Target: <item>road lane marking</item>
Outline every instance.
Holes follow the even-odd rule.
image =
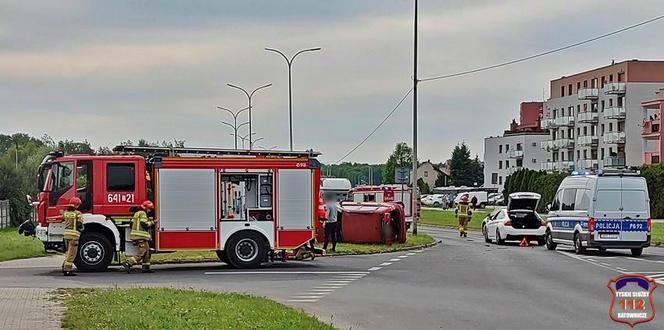
[[[620,267],[616,267],[617,270],[623,271],[627,271],[627,269]]]
[[[325,282],[326,284],[339,285],[345,285],[352,282],[354,280],[330,280]]]
[[[330,293],[334,291],[335,290],[329,289],[310,289],[312,290],[307,290],[307,292],[318,293]]]
[[[382,267],[372,267],[367,270],[371,271],[376,271],[382,269]]]
[[[607,263],[601,262],[598,263],[600,264],[609,267],[607,266],[611,266],[612,265]]]
[[[300,296],[293,296],[290,298],[295,299],[319,299],[323,297],[322,295],[302,295]]]
[[[401,260],[402,259],[394,258],[389,260],[391,262],[396,262]]]
[[[226,272],[214,271],[204,272],[204,275],[250,275],[273,274],[304,274],[315,275],[319,274],[323,275],[328,274],[335,274],[364,275],[369,274],[369,272],[363,271],[230,271]]]
[[[319,300],[317,299],[289,299],[291,300],[286,300],[286,302],[302,302],[311,303],[316,302]]]
[[[406,254],[409,256],[413,256],[416,254],[412,252],[411,252]]]
[[[380,266],[388,266],[393,264],[390,262],[384,262],[379,265]]]
[[[403,259],[403,258],[407,258],[410,256],[406,255],[402,255],[402,256],[397,257]]]

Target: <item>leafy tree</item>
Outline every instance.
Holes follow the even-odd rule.
[[[664,217],[664,165],[660,164],[656,165],[644,166],[641,172],[642,176],[646,179],[648,187],[650,200],[651,214],[652,218],[660,218]]]
[[[328,165],[322,164],[321,168],[321,172],[324,177],[331,177],[346,178],[350,180],[353,185],[368,184],[379,184],[382,182],[383,166],[382,164],[377,164],[355,163],[346,162],[339,164],[334,164]],[[370,171],[372,171],[373,179],[372,183],[369,181],[370,175]]]
[[[453,151],[450,165],[451,169],[451,180],[454,185],[459,186],[473,186],[476,184],[480,185],[483,181],[483,166],[477,155],[474,159],[470,159],[471,149],[464,143],[456,146]]]
[[[435,182],[435,187],[444,187],[449,185],[450,183],[450,181],[444,173],[440,173],[437,178]]]
[[[388,159],[383,170],[383,183],[388,184],[395,183],[395,168],[401,167],[412,168],[412,159],[413,155],[412,150],[405,142],[401,142],[397,143],[393,152]]]
[[[418,187],[420,191],[420,194],[430,194],[431,192],[431,190],[428,184],[421,178],[419,178],[418,181]]]

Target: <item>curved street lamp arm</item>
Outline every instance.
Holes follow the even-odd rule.
[[[286,61],[290,66],[290,62],[291,63],[287,56],[282,52],[276,49],[266,47],[265,50],[268,51],[275,52],[281,55]]]
[[[238,89],[245,93],[247,97],[250,97],[249,93],[243,88],[229,83],[227,83],[227,87],[228,86],[232,88]]]
[[[237,127],[238,131],[242,126],[247,125],[249,124],[248,120],[247,122],[245,122],[241,124],[240,123]]]
[[[231,110],[223,107],[217,106],[218,109],[227,111],[229,113],[234,117],[238,116]]]
[[[236,129],[234,125],[225,121],[221,121],[221,123],[226,125],[230,127],[235,131],[235,129]]]
[[[294,61],[295,57],[302,53],[307,52],[317,51],[323,49],[319,47],[314,48],[304,49],[299,51],[295,54],[293,56],[290,61],[292,63]]]
[[[259,90],[272,86],[272,84],[270,83],[265,85],[264,85],[257,88],[254,91],[253,90],[249,96],[250,99],[256,91],[257,92]]]

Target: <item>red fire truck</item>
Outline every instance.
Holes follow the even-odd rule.
[[[379,202],[377,203],[387,202],[402,203],[406,219],[406,225],[409,229],[413,220],[413,214],[414,210],[419,216],[420,210],[420,199],[418,193],[416,207],[413,207],[412,202],[412,189],[405,185],[395,185],[363,186],[358,186],[352,189],[349,194],[350,199],[355,202]]]
[[[47,249],[61,248],[63,243],[62,211],[72,197],[77,196],[82,200],[83,226],[75,265],[83,271],[104,271],[120,253],[133,254],[133,245],[128,241],[129,223],[134,210],[146,199],[154,200],[155,207],[153,215],[156,222],[152,244],[153,252],[166,252],[182,250],[201,250],[216,251],[221,260],[238,268],[253,268],[270,259],[287,257],[286,251],[300,248],[314,237],[314,222],[318,218],[320,165],[316,158],[320,154],[313,151],[303,152],[211,149],[207,148],[171,148],[119,146],[113,149],[117,154],[108,156],[50,154],[43,159],[38,172],[38,184],[41,191],[35,204],[39,224],[35,230],[36,236],[43,241]]]

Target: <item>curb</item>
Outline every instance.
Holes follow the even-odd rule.
[[[390,251],[386,251],[371,253],[337,253],[329,255],[316,256],[316,258],[327,257],[354,256],[377,255],[389,253],[395,253],[404,251],[408,251],[426,248],[432,247],[438,245],[443,241],[439,240],[431,243],[426,244],[407,247]],[[155,265],[174,264],[204,263],[215,262],[220,262],[219,258],[206,258],[199,260],[176,260],[152,261],[151,263]]]

